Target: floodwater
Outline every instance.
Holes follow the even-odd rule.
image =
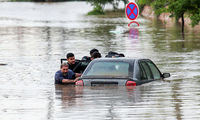
[[[0,5],[0,97],[0,120],[45,120],[84,119],[99,120],[106,119],[111,120],[115,119],[120,120],[130,119],[141,120],[195,120],[200,119],[200,31],[186,30],[184,40],[182,36],[180,26],[176,25],[165,25],[158,21],[145,19],[140,16],[137,20],[140,26],[128,28],[127,25],[130,21],[125,18],[103,18],[95,16],[88,16],[86,15],[92,8],[88,3],[80,2],[45,3],[1,2]],[[128,57],[133,58],[150,58],[155,62],[162,72],[170,72],[172,76],[164,81],[157,81],[146,84],[130,89],[123,87],[109,86],[111,87],[81,87],[54,85],[54,74],[59,68],[60,62],[60,58],[64,58],[67,52],[74,52],[78,60],[85,55],[89,55],[89,50],[93,48],[99,49],[103,56],[110,50],[123,53]]]

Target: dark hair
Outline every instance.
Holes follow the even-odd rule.
[[[107,55],[104,57],[112,58],[114,55],[114,57],[118,57],[119,55],[117,52],[109,51]]]
[[[67,59],[70,57],[74,57],[74,54],[73,53],[69,53],[66,55]]]
[[[119,53],[116,52],[110,51],[109,50],[108,55],[117,55]]]
[[[90,56],[93,58],[101,58],[101,54],[99,52],[95,52]]]
[[[120,52],[119,57],[125,57],[125,56],[122,52],[121,54]]]
[[[107,55],[105,57],[111,58],[114,57],[124,57],[126,56],[122,53],[119,53],[111,51],[109,51]]]
[[[63,66],[68,66],[68,64],[66,63],[62,63],[60,66],[60,68],[65,67]]]
[[[91,55],[95,52],[100,52],[96,49],[94,47],[91,51],[90,49],[90,55],[93,56]]]

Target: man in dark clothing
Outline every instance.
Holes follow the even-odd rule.
[[[71,69],[74,73],[75,71],[76,75],[81,76],[81,75],[80,72],[81,74],[84,70],[84,69],[81,65],[80,61],[76,61],[75,58],[74,54],[72,53],[68,53],[66,57],[67,57],[68,65],[70,70]]]
[[[55,75],[55,84],[75,84],[76,81],[78,81],[78,77],[77,79],[76,76],[74,72],[68,68],[68,64],[64,63],[62,63],[60,68],[62,69],[58,71],[57,71]]]
[[[101,54],[98,52],[93,52],[90,59],[92,62],[92,60],[97,58],[101,58]]]
[[[88,60],[82,60],[81,63],[82,68],[84,68],[84,70],[85,70],[88,64],[93,60],[97,58],[101,58],[101,54],[98,52],[93,52],[91,56],[91,58],[90,56]]]
[[[89,56],[85,56],[81,59],[83,60],[87,60],[85,61],[90,60],[91,60],[92,55],[94,52],[98,52],[98,53],[100,52],[96,49],[94,47],[91,51],[90,49],[90,58]]]

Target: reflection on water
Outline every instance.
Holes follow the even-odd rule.
[[[140,96],[137,95],[139,90],[135,89],[127,89],[124,87],[109,86],[99,87],[94,87],[66,86],[56,86],[56,97],[55,95],[56,100],[56,104],[57,108],[56,109],[56,114],[59,111],[64,111],[64,114],[58,114],[58,118],[65,116],[68,116],[68,118],[73,119],[86,119],[89,117],[97,119],[101,119],[103,115],[106,119],[114,118],[118,118],[118,114],[115,109],[116,105],[124,105],[132,103],[135,103],[140,101]],[[122,91],[120,92],[115,92],[117,91]],[[79,115],[75,114],[79,113]]]
[[[199,31],[186,30],[184,40],[182,36],[180,27],[173,25],[165,25],[158,21],[153,21],[147,20],[141,17],[137,19],[141,26],[128,28],[129,21],[125,18],[99,18],[92,16],[87,16],[86,13],[93,8],[88,4],[83,2],[43,3],[9,3],[5,2],[0,4],[0,83],[0,115],[3,120],[18,119],[33,119],[31,120],[43,119],[128,119],[132,118],[137,119],[176,119],[178,120],[199,119],[200,83],[200,55],[200,36]],[[114,86],[106,87],[89,87],[59,86],[54,86],[54,74],[59,68],[60,58],[64,58],[67,52],[74,52],[78,59],[85,55],[89,55],[89,50],[96,47],[101,52],[103,56],[110,51],[114,51],[124,53],[127,57],[148,58],[152,59],[158,66],[162,72],[170,72],[172,77],[166,80],[169,82],[161,81],[157,81],[140,86],[133,89],[128,89],[125,87],[118,87]],[[76,5],[81,6],[81,9],[73,9]]]
[[[157,119],[155,120],[164,119],[177,119],[179,120],[184,119],[199,118],[198,113],[195,113],[200,107],[197,102],[192,95],[182,94],[181,88],[178,87],[177,84],[167,84],[169,83],[159,81],[152,84],[148,84],[143,86],[139,86],[134,89],[128,89],[125,87],[120,86],[120,87],[113,86],[95,87],[84,87],[80,88],[72,86],[56,86],[55,104],[55,112],[57,116],[56,118],[61,119],[66,117],[72,119],[86,119],[90,118],[95,119],[127,119],[131,118],[138,119]],[[192,110],[189,109],[192,108]],[[192,116],[189,115],[192,114]]]
[[[66,85],[56,85],[55,87],[56,99],[61,100],[61,102],[62,102],[60,106],[62,106],[63,109],[65,109],[74,105],[76,105],[76,98],[81,98],[81,97],[83,93],[83,88],[82,86],[78,86],[74,87],[76,86]]]
[[[133,42],[137,42],[139,39],[139,30],[137,28],[131,27],[129,30],[129,39],[135,41]]]

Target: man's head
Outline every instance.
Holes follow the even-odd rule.
[[[98,50],[94,48],[95,49],[90,50],[90,55],[91,57],[93,53],[96,52],[100,52]]]
[[[112,58],[125,57],[125,56],[123,53],[119,53],[111,51],[109,52],[108,53],[105,57]]]
[[[61,72],[65,75],[67,74],[68,70],[68,64],[66,63],[62,63],[60,67],[61,68]]]
[[[70,65],[75,64],[75,57],[73,53],[69,53],[66,55],[67,59],[67,60]]]
[[[117,52],[109,51],[107,55],[104,57],[113,58],[119,57],[119,54]]]
[[[96,58],[101,58],[101,54],[98,52],[94,52],[91,56],[91,60],[92,60]]]
[[[121,54],[120,52],[119,57],[125,57],[125,56],[122,52]]]

